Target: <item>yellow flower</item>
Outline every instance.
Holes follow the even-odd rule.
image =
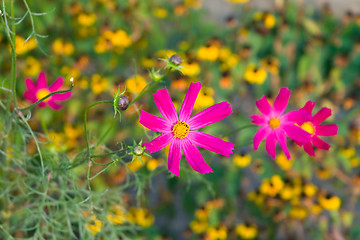
[[[197,54],[198,59],[202,60],[211,61],[215,61],[219,58],[220,52],[220,50],[218,46],[214,45],[209,45],[207,46],[203,46],[198,49]]]
[[[285,187],[281,190],[280,195],[283,200],[290,200],[293,196],[293,190],[291,186],[285,185]]]
[[[318,178],[319,178],[324,180],[329,178],[330,176],[330,172],[326,169],[324,167],[320,167],[317,169],[317,173],[316,171]]]
[[[97,233],[101,231],[101,228],[103,224],[100,220],[97,219],[95,215],[91,216],[90,220],[85,226],[85,227],[92,235],[96,235]]]
[[[166,18],[166,17],[168,13],[166,9],[164,8],[155,8],[153,12],[154,16],[158,18]]]
[[[261,60],[261,65],[269,72],[274,75],[278,75],[279,71],[279,60],[277,58],[271,57],[266,58]]]
[[[26,43],[25,40],[27,40],[22,37],[17,35],[15,37],[15,46],[16,50],[15,50],[18,55],[24,54],[29,51],[34,49],[35,47],[36,49],[37,44],[36,40],[33,38],[28,39],[28,40]]]
[[[98,53],[103,53],[107,51],[108,49],[109,51],[109,42],[102,36],[100,36],[97,40],[95,45],[94,48],[95,52]]]
[[[145,87],[146,87],[147,83],[144,77],[140,75],[136,75],[129,78],[125,81],[126,86],[126,90],[131,93],[136,94],[140,93]]]
[[[304,207],[300,206],[296,206],[292,207],[289,213],[290,217],[300,219],[304,219],[308,214],[307,210]]]
[[[102,77],[98,74],[94,74],[91,78],[91,88],[94,94],[99,94],[107,90],[109,83],[107,78],[103,77]]]
[[[147,209],[141,208],[136,208],[132,207],[129,212],[127,216],[128,221],[130,222],[138,225],[145,228],[149,227],[153,224],[154,220],[154,216],[150,214],[150,213]]]
[[[284,185],[284,183],[280,177],[279,175],[275,175],[270,178],[272,179],[264,179],[262,185],[261,183],[260,189],[261,193],[274,197],[275,195],[281,191]]]
[[[83,132],[83,128],[84,127],[80,126],[75,127],[73,126],[69,123],[65,123],[64,130],[64,132],[67,138],[74,139],[78,138],[82,133]]]
[[[138,157],[136,158],[132,161],[127,164],[128,168],[132,171],[134,172],[138,171],[141,167],[143,167],[146,162],[147,164],[148,158],[148,157],[143,155],[141,158],[141,161]]]
[[[87,13],[83,13],[79,14],[79,15],[77,19],[78,23],[83,26],[88,27],[92,26],[96,21],[97,18],[95,13],[85,14]]]
[[[57,39],[53,42],[52,46],[53,52],[57,55],[71,55],[74,51],[75,49],[73,44],[69,42],[66,42],[62,39]]]
[[[240,155],[236,154],[233,159],[234,164],[241,168],[247,167],[251,162],[251,156],[249,155]]]
[[[196,218],[202,221],[205,221],[208,217],[210,213],[210,212],[209,208],[199,208],[201,209],[197,209],[195,212],[195,216],[198,217]]]
[[[185,75],[191,77],[197,76],[200,72],[200,67],[198,63],[196,62],[183,62],[182,65],[184,68],[181,69],[181,72]]]
[[[313,214],[318,215],[320,212],[321,214],[322,209],[320,205],[316,204],[312,205],[310,209]]]
[[[215,101],[212,96],[214,94],[214,90],[211,88],[203,87],[200,91],[198,96],[195,102],[194,107],[195,110],[199,110],[210,106],[214,105]]]
[[[256,237],[258,233],[257,226],[253,224],[250,224],[246,223],[244,224],[240,224],[236,226],[235,230],[237,235],[241,237],[243,239],[252,239]]]
[[[220,67],[220,70],[223,72],[227,71],[237,65],[238,61],[239,61],[239,57],[235,54],[232,54],[225,59],[223,61]]]
[[[341,155],[345,157],[346,158],[350,158],[354,156],[355,154],[355,148],[353,147],[347,147],[349,148],[344,148],[340,150]]]
[[[267,75],[267,72],[262,68],[257,68],[255,65],[251,64],[247,67],[247,68],[244,75],[244,79],[248,82],[252,84],[263,84],[266,79]]]
[[[23,70],[23,74],[26,76],[33,77],[39,75],[39,74],[41,70],[41,65],[39,61],[33,57],[30,56],[26,58],[25,62],[25,66]]]
[[[207,230],[208,226],[208,223],[205,221],[194,220],[190,222],[190,227],[194,233],[198,234],[203,233]]]
[[[163,50],[159,50],[156,55],[160,58],[165,58],[165,59],[169,57],[169,59],[172,55],[176,54],[178,55],[183,59],[185,59],[181,56],[180,56],[181,54],[180,53],[176,53],[174,50],[166,49],[161,49]]]
[[[330,195],[332,194],[328,194],[324,197],[320,197],[319,199],[319,203],[324,209],[329,210],[336,210],[340,208],[341,202],[340,198],[339,198],[335,196]]]
[[[250,0],[226,0],[232,3],[245,3],[249,1]]]
[[[280,154],[276,156],[275,160],[278,165],[284,170],[286,171],[290,169],[292,166],[293,162],[293,158],[292,156],[291,160],[289,160],[287,159],[284,153],[280,153]]]
[[[140,63],[142,67],[149,69],[154,67],[156,63],[156,61],[152,58],[141,58]]]
[[[360,158],[356,157],[354,157],[349,160],[350,161],[350,165],[353,167],[356,167],[360,165]]]
[[[273,28],[274,27],[276,23],[276,19],[274,15],[267,13],[268,14],[264,14],[264,25],[269,29]]]
[[[114,225],[118,225],[122,224],[127,220],[126,217],[125,213],[122,210],[119,205],[114,205],[111,210],[111,213],[107,215],[107,218],[110,223]]]
[[[304,187],[304,192],[306,196],[311,197],[315,195],[317,191],[317,187],[315,185],[311,184],[306,184]]]
[[[250,192],[247,196],[247,198],[248,200],[253,202],[257,205],[262,205],[265,199],[264,195],[261,194],[260,191],[255,191],[257,192],[253,191],[255,192]]]
[[[189,7],[191,7],[195,9],[200,9],[202,6],[202,0],[185,0],[184,4]]]
[[[54,149],[58,151],[62,151],[66,150],[66,145],[64,144],[65,142],[65,138],[64,134],[55,132],[56,131],[50,130],[48,136],[49,141],[49,145],[54,148]]]
[[[216,228],[214,227],[210,227],[207,231],[207,236],[212,240],[222,239],[226,239],[227,237],[227,228],[223,225]]]
[[[147,163],[147,165],[146,166],[149,171],[153,171],[154,170],[160,165],[160,161],[157,159],[151,158]]]
[[[72,68],[68,66],[63,66],[60,71],[63,77],[64,75],[65,77],[65,82],[68,81],[72,78],[76,80],[80,78],[81,73],[79,69],[75,68]]]
[[[121,47],[125,48],[131,45],[131,41],[132,42],[129,36],[125,31],[121,30],[117,30],[117,31],[109,35],[111,35],[110,40],[112,44],[116,47]]]

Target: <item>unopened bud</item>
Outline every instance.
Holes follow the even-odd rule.
[[[181,58],[176,54],[172,55],[170,58],[170,62],[176,66],[178,66],[183,62]]]
[[[142,145],[138,145],[134,147],[133,150],[134,155],[139,156],[143,155],[145,150],[145,147]]]
[[[126,95],[122,95],[118,100],[118,108],[122,111],[126,110],[128,108],[129,104],[129,99]]]

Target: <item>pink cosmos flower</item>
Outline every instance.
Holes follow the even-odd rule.
[[[51,93],[57,91],[62,87],[64,80],[61,76],[48,88],[47,81],[46,77],[44,73],[45,72],[41,72],[37,80],[37,85],[33,83],[33,81],[29,78],[26,79],[25,82],[28,90],[24,92],[24,97],[33,103],[34,103]],[[63,93],[55,94],[46,99],[37,105],[40,107],[44,107],[48,105],[55,110],[61,109],[62,105],[58,104],[57,101],[65,101],[71,97],[71,92],[66,92],[68,93]]]
[[[196,171],[203,174],[213,171],[204,160],[196,145],[200,147],[228,157],[233,151],[234,144],[202,132],[194,131],[223,119],[232,113],[232,111],[229,103],[223,102],[216,104],[191,117],[190,116],[195,102],[202,85],[199,81],[198,83],[191,83],[180,110],[179,117],[176,111],[168,92],[166,88],[160,90],[153,95],[155,103],[164,118],[158,117],[143,111],[140,115],[140,123],[147,128],[157,132],[161,132],[162,134],[149,143],[143,143],[146,148],[152,153],[158,151],[170,144],[168,160],[168,168],[170,172],[179,177],[180,173],[179,167],[181,156],[183,151],[185,157],[192,168]]]
[[[287,106],[291,92],[286,88],[281,88],[279,94],[276,98],[272,107],[267,100],[265,96],[258,100],[256,104],[262,115],[252,115],[251,117],[254,124],[261,126],[261,127],[254,136],[254,149],[257,150],[260,143],[266,138],[266,150],[273,159],[275,158],[275,152],[276,144],[278,141],[288,160],[292,158],[287,147],[287,136],[296,141],[301,143],[305,143],[309,142],[311,135],[299,127],[294,124],[298,121],[305,122],[312,121],[311,113],[301,110],[294,111],[283,114]]]
[[[332,136],[337,134],[338,128],[336,124],[324,124],[320,125],[321,121],[322,122],[330,116],[331,116],[331,109],[324,107],[316,113],[311,121],[303,121],[299,120],[295,122],[304,130],[311,134],[311,140],[305,143],[295,142],[299,145],[304,147],[305,152],[311,156],[315,156],[315,153],[312,144],[317,148],[325,150],[329,150],[330,145],[317,136]],[[315,105],[315,102],[309,101],[301,108],[311,114],[313,109]]]

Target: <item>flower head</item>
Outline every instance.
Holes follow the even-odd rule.
[[[189,164],[194,170],[203,174],[205,173],[212,172],[212,170],[205,161],[196,146],[204,148],[228,157],[233,151],[233,143],[227,142],[205,133],[193,131],[219,121],[231,114],[232,111],[229,103],[223,102],[216,104],[191,117],[190,116],[197,97],[201,88],[202,83],[191,83],[180,110],[179,117],[177,113],[166,88],[158,91],[157,93],[153,94],[155,103],[164,118],[158,117],[143,111],[140,116],[140,123],[146,127],[154,131],[163,133],[152,141],[148,143],[143,143],[150,153],[156,152],[170,144],[168,162],[168,168],[170,172],[179,177],[180,173],[179,166],[182,153],[183,152]]]
[[[285,109],[286,109],[291,92],[286,88],[282,88],[274,102],[273,106],[271,106],[265,96],[258,100],[256,104],[262,115],[252,115],[251,117],[254,124],[262,126],[255,135],[254,140],[254,149],[257,150],[260,143],[266,138],[266,149],[273,159],[275,159],[275,152],[276,144],[278,141],[288,160],[292,158],[287,147],[287,136],[299,143],[308,143],[312,135],[294,124],[298,121],[305,122],[313,120],[310,113],[304,110],[300,110],[289,112],[284,114]]]
[[[336,124],[324,124],[320,125],[324,120],[331,116],[331,109],[324,107],[316,113],[313,117],[311,121],[301,121],[299,118],[296,122],[301,128],[311,134],[311,138],[309,142],[303,143],[296,141],[298,145],[303,146],[306,153],[307,153],[311,156],[315,156],[314,150],[312,145],[320,149],[329,150],[330,145],[317,136],[332,136],[337,134],[338,128]],[[311,114],[316,102],[308,101],[302,109],[310,113]]]
[[[57,91],[62,87],[64,80],[61,76],[48,88],[46,76],[44,72],[41,72],[37,80],[37,85],[29,78],[25,79],[25,83],[28,90],[24,92],[24,97],[33,103],[34,103],[51,93]],[[47,105],[55,110],[61,109],[62,105],[58,104],[57,101],[65,101],[71,97],[71,92],[67,92],[65,93],[61,93],[55,94],[47,98],[37,105],[40,107],[44,107]]]

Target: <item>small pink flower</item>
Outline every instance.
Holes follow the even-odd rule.
[[[48,88],[47,81],[46,77],[44,73],[45,72],[41,72],[37,80],[37,85],[33,83],[33,81],[29,78],[26,79],[25,82],[26,85],[28,90],[24,92],[24,97],[33,103],[34,103],[51,93],[57,91],[62,87],[64,80],[61,76],[49,87]],[[59,104],[55,101],[64,101],[70,98],[71,96],[71,92],[66,92],[68,93],[63,93],[55,94],[46,99],[37,105],[40,107],[44,107],[48,105],[55,110],[59,109],[63,106]]]
[[[330,116],[331,116],[331,109],[324,107],[316,113],[311,121],[296,121],[297,124],[311,135],[310,141],[306,142],[308,143],[295,142],[299,145],[304,147],[305,152],[311,156],[315,156],[315,153],[312,144],[317,148],[325,150],[329,150],[330,145],[317,136],[332,136],[337,134],[338,128],[336,124],[324,124],[320,125],[321,121],[322,122]],[[311,114],[316,102],[308,101],[302,109],[310,113]]]
[[[279,94],[276,98],[272,107],[267,100],[265,96],[258,100],[256,104],[262,115],[252,115],[251,117],[254,124],[262,126],[261,127],[254,136],[254,150],[257,150],[260,143],[266,138],[266,149],[273,159],[275,159],[275,152],[276,144],[278,141],[287,158],[291,159],[289,151],[287,147],[287,136],[296,141],[301,143],[305,143],[309,141],[311,136],[310,134],[294,124],[298,121],[304,122],[312,120],[311,114],[307,111],[301,110],[294,111],[283,114],[287,106],[291,92],[286,88],[281,88]]]
[[[179,177],[180,173],[179,166],[181,158],[182,152],[184,152],[185,157],[192,168],[196,171],[203,174],[209,172],[213,172],[201,155],[196,145],[200,147],[228,157],[233,151],[233,143],[227,142],[208,134],[197,131],[193,131],[219,121],[230,115],[232,111],[229,103],[223,102],[214,105],[191,117],[190,116],[195,102],[202,85],[199,81],[198,83],[191,83],[180,110],[179,117],[176,111],[168,92],[166,88],[160,90],[153,95],[155,103],[164,118],[158,117],[143,111],[140,116],[140,123],[146,127],[154,131],[163,133],[152,141],[148,143],[143,143],[150,153],[156,152],[170,144],[168,163],[168,168],[170,172]]]

